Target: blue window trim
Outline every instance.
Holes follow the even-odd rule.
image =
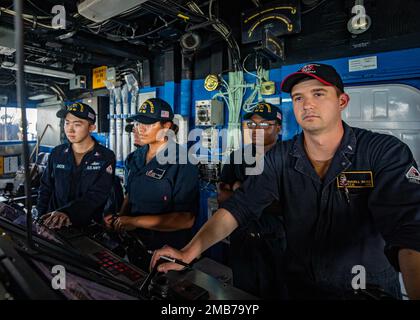
[[[18,145],[23,144],[23,141],[17,140],[11,140],[7,141],[0,141],[0,146],[14,145]],[[36,144],[37,141],[35,140],[29,140],[28,143],[31,144]]]

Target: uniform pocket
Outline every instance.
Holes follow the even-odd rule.
[[[368,203],[369,191],[365,190],[360,190],[360,189],[355,191],[353,190],[349,191],[348,198],[349,203],[351,210],[352,210],[356,211],[356,215],[357,213],[366,212],[368,207]]]

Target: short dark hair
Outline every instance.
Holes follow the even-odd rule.
[[[174,132],[176,136],[179,130],[178,124],[177,126],[173,121],[160,120],[162,121],[159,121],[161,125],[162,128],[164,124],[168,122],[172,123],[171,124],[171,127],[169,129],[174,131]]]

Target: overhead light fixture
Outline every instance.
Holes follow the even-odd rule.
[[[25,64],[24,67],[24,72],[34,74],[46,76],[59,78],[66,79],[71,79],[75,77],[75,73],[68,71],[59,70],[59,69],[46,68],[43,66],[39,66],[35,65]],[[2,62],[1,67],[5,69],[16,70],[18,69],[18,65],[13,62]]]
[[[188,52],[195,51],[200,47],[201,43],[201,38],[199,34],[194,32],[190,32],[183,34],[180,39],[180,44],[183,49]]]
[[[48,93],[41,93],[28,97],[29,100],[37,101],[35,100],[43,100],[51,98],[56,97],[56,95]]]

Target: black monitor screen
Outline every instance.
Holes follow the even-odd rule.
[[[138,300],[138,298],[116,290],[82,277],[76,275],[70,272],[66,271],[65,276],[65,289],[58,289],[67,299],[72,300]],[[33,259],[31,259],[34,264],[45,277],[50,283],[55,275],[47,265],[40,261]]]
[[[16,225],[26,228],[26,215],[24,211],[16,209],[4,203],[0,203],[0,216],[6,219]],[[64,243],[58,238],[54,232],[42,225],[34,221],[32,225],[32,233],[47,240],[49,240],[59,244],[64,245]]]

